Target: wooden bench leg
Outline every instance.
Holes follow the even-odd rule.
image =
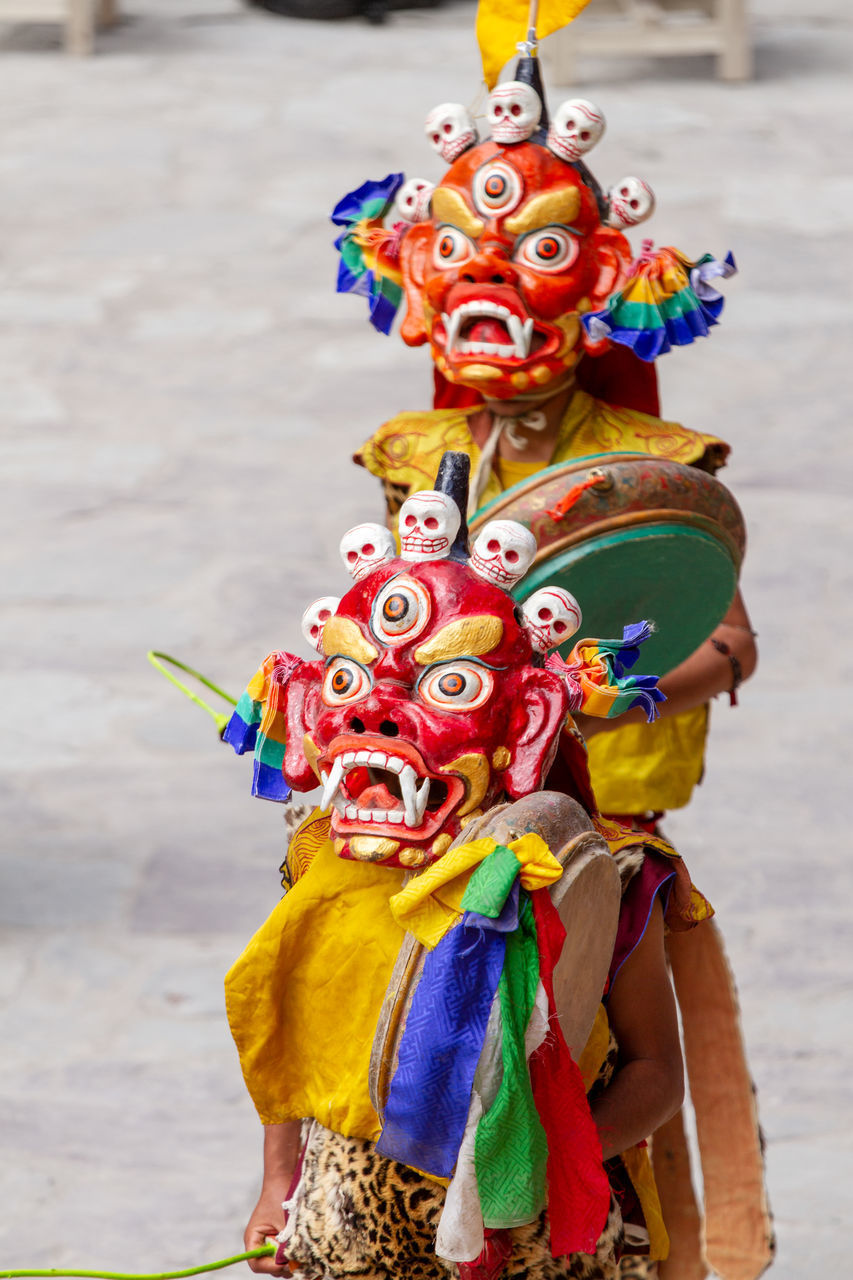
[[[717,19],[722,29],[723,37],[723,46],[718,59],[718,74],[723,80],[735,81],[749,79],[752,74],[752,57],[745,0],[716,0]]]
[[[87,56],[92,54],[94,50],[95,18],[95,0],[68,0],[68,11],[65,42],[67,52],[77,56]]]

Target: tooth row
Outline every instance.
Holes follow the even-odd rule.
[[[431,553],[440,550],[446,546],[448,542],[447,538],[430,539],[418,536],[417,534],[410,534],[406,532],[402,535],[405,541],[407,550],[418,550],[427,553]]]
[[[399,758],[381,751],[360,750],[344,752],[336,758],[336,765],[339,760],[344,768],[348,769],[361,765],[369,765],[385,768],[392,772],[399,773],[406,767],[406,762]]]
[[[456,350],[461,354],[478,354],[495,355],[503,357],[517,356],[518,352],[514,344],[495,344],[460,340],[456,345]]]
[[[348,804],[341,807],[336,804],[338,810],[345,818],[353,821],[390,823],[398,825],[404,822],[404,810],[385,811],[381,810],[360,808],[354,804]]]
[[[476,567],[476,572],[482,576],[490,578],[497,583],[501,583],[510,580],[511,575],[507,573],[493,560],[485,560],[478,556],[474,555],[471,559],[472,567]]]
[[[524,360],[529,354],[533,334],[534,324],[532,317],[523,321],[506,307],[482,299],[475,302],[461,304],[451,313],[442,313],[446,334],[446,347],[449,351],[456,345],[461,354],[495,354],[502,357],[514,356]],[[472,316],[492,315],[505,320],[513,344],[477,344],[461,341],[457,344],[457,337],[463,319]]]
[[[333,802],[336,810],[347,819],[368,822],[405,823],[408,827],[417,828],[422,824],[430,790],[430,779],[426,778],[417,788],[417,775],[413,767],[399,758],[380,751],[361,750],[343,753],[335,759],[331,772],[321,771],[321,780],[324,786],[320,809],[328,809]],[[374,765],[399,774],[404,808],[390,811],[363,809],[352,803],[346,804],[339,792],[339,786],[345,770],[361,765]]]
[[[453,313],[462,317],[470,314],[485,315],[492,315],[504,319],[509,318],[512,314],[507,307],[485,299],[480,299],[460,304]]]

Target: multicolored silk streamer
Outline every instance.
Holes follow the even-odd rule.
[[[382,1154],[435,1176],[453,1176],[470,1116],[476,1127],[473,1134],[474,1183],[466,1177],[467,1192],[479,1199],[480,1219],[486,1228],[510,1227],[534,1221],[547,1202],[557,1224],[553,1254],[593,1250],[609,1207],[609,1189],[601,1162],[601,1150],[578,1070],[558,1029],[551,977],[565,934],[545,886],[525,891],[519,852],[498,844],[473,869],[461,899],[462,923],[450,928],[426,957],[399,1046],[397,1067],[390,1083],[383,1131],[376,1148]],[[499,1082],[493,1097],[480,1076],[487,1035],[493,1037],[500,1062]],[[535,1008],[541,1030],[531,1040]],[[490,1019],[497,998],[500,1017]]]
[[[240,699],[222,735],[223,740],[241,755],[250,750],[254,753],[252,795],[278,802],[286,802],[292,793],[282,774],[286,738],[282,699],[284,685],[303,660],[293,655],[279,651],[269,655],[254,676]]]
[[[391,1082],[385,1109],[385,1124],[375,1149],[381,1154],[438,1177],[451,1177],[465,1129],[475,1071],[482,1051],[489,1014],[503,967],[507,934],[499,930],[460,926],[450,930],[434,950],[427,954],[421,979],[415,991],[398,1054],[398,1065]]]
[[[398,257],[400,232],[384,227],[383,220],[404,180],[404,174],[398,173],[388,175],[381,181],[369,180],[340,200],[331,214],[331,221],[344,229],[335,241],[340,257],[336,287],[338,292],[359,294],[367,298],[370,322],[379,332],[389,333],[402,298],[402,278],[396,263]]]
[[[654,251],[648,240],[623,289],[611,296],[603,310],[585,315],[582,319],[590,338],[596,341],[606,340],[630,347],[640,359],[650,362],[677,346],[692,344],[698,336],[707,336],[711,327],[717,323],[724,304],[723,296],[713,287],[712,280],[731,277],[738,270],[731,252],[721,261],[708,254],[693,262],[672,246]]]
[[[613,718],[635,707],[642,707],[650,723],[658,716],[657,704],[665,700],[665,696],[657,686],[658,677],[651,675],[628,675],[627,671],[638,661],[641,646],[650,636],[653,627],[646,620],[625,626],[622,639],[585,639],[575,645],[566,662],[557,653],[546,658],[546,666],[564,678],[572,695],[571,711],[606,718]]]
[[[390,899],[389,905],[394,919],[427,947],[433,948],[466,910],[466,899],[472,871],[488,858],[496,851],[495,841],[488,836],[452,849],[408,882],[404,888]],[[509,885],[520,870],[521,886],[530,890],[553,884],[562,874],[561,865],[553,856],[544,841],[533,832],[510,842],[509,847],[514,861],[506,864],[512,873],[500,899],[502,905]]]
[[[490,90],[496,84],[502,68],[515,55],[518,44],[527,40],[531,8],[530,0],[479,0],[476,23],[476,34],[481,53],[485,81]],[[540,39],[569,24],[588,4],[590,0],[539,0],[535,35]]]

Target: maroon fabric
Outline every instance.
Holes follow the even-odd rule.
[[[567,795],[578,802],[592,815],[598,812],[589,774],[586,749],[573,732],[563,732],[560,736],[557,753],[551,765],[543,785],[546,790],[554,790]]]
[[[660,416],[660,404],[655,364],[642,361],[627,347],[615,343],[603,356],[582,359],[577,368],[577,383],[580,388],[596,398],[613,405],[655,416]]]
[[[433,408],[438,409],[465,409],[483,402],[483,393],[474,389],[449,382],[435,366],[433,370],[434,384],[434,399]]]
[[[646,363],[637,358],[629,348],[615,344],[603,356],[583,358],[577,366],[577,386],[589,394],[612,405],[656,416],[660,415],[660,406],[656,368],[654,363]],[[434,367],[434,409],[466,409],[483,402],[482,392],[450,382]]]
[[[640,942],[647,928],[655,900],[660,894],[663,910],[666,915],[668,899],[676,874],[673,861],[646,845],[643,865],[631,881],[622,899],[617,935],[608,980],[605,998],[610,992],[618,972]]]

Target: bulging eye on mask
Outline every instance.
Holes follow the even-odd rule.
[[[570,712],[593,700],[628,698],[593,640],[583,658],[546,659],[547,654],[570,639],[580,624],[580,609],[571,594],[559,587],[538,589],[521,609],[511,594],[533,561],[537,543],[526,527],[508,519],[486,522],[470,550],[465,517],[469,461],[465,454],[446,453],[434,489],[413,494],[401,507],[401,554],[383,527],[367,523],[347,532],[341,542],[341,557],[354,582],[343,597],[321,597],[302,615],[305,640],[322,657],[307,661],[278,653],[270,656],[241,700],[224,737],[239,751],[255,749],[256,781],[270,779],[272,798],[283,800],[281,779],[296,792],[322,787],[321,808],[329,811],[331,838],[340,857],[419,869],[442,855],[461,832],[503,798],[517,799],[542,787]]]

